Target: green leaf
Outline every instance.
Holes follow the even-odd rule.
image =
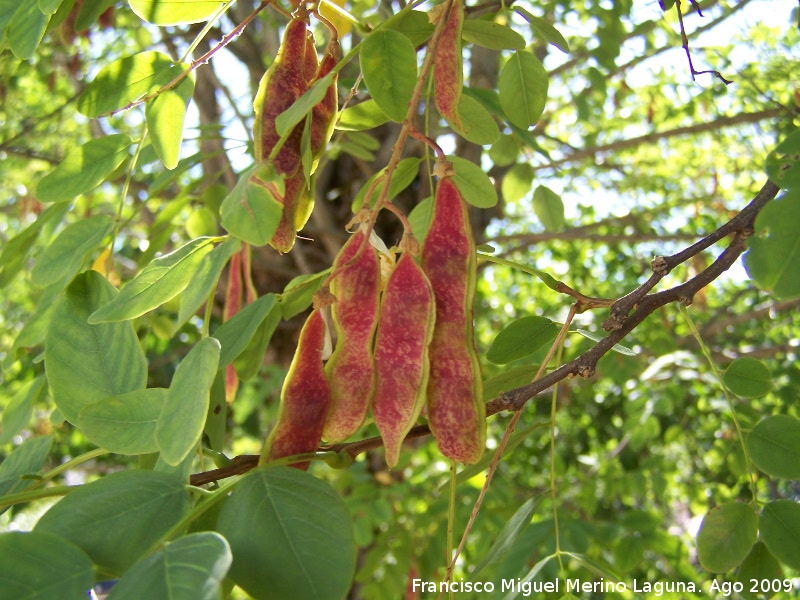
[[[384,21],[383,28],[399,32],[407,37],[415,48],[419,47],[431,38],[435,28],[430,22],[427,13],[414,10],[403,10]]]
[[[753,547],[751,551],[737,571],[736,580],[743,584],[743,589],[738,593],[747,600],[755,600],[762,598],[760,586],[761,582],[771,582],[778,579],[781,583],[785,580],[781,566],[763,542],[759,541]],[[757,582],[756,592],[751,592],[754,581]],[[769,590],[773,592],[765,595],[770,598],[777,590]]]
[[[481,167],[470,161],[456,156],[447,156],[447,160],[452,162],[455,173],[453,179],[463,198],[467,203],[479,208],[490,208],[497,204],[498,199],[496,190],[491,180]]]
[[[5,599],[50,600],[57,598],[64,600],[86,600],[88,590],[92,587],[94,580],[94,570],[91,560],[82,550],[69,541],[51,534],[34,532],[30,533],[13,532],[0,535],[0,555],[3,559],[0,563],[0,594]]]
[[[220,452],[224,451],[225,438],[227,423],[228,405],[226,401],[226,392],[225,387],[226,369],[218,369],[210,390],[208,411],[206,417],[203,432],[207,437],[210,448],[215,451]]]
[[[782,141],[767,157],[765,165],[767,174],[774,183],[783,189],[796,188],[800,187],[800,129],[797,129]]]
[[[71,541],[89,555],[95,564],[115,574],[120,574],[130,567],[187,513],[190,505],[188,494],[183,483],[173,476],[150,471],[131,470],[112,473],[82,486],[63,498],[43,515],[33,531],[58,535]]]
[[[340,130],[351,131],[361,131],[371,129],[379,126],[389,121],[389,119],[379,107],[373,99],[367,100],[348,107],[340,113],[340,117],[337,123],[336,128]]]
[[[350,587],[356,564],[356,552],[351,521],[347,508],[339,497],[327,483],[302,471],[285,467],[261,468],[251,471],[237,486],[222,508],[216,528],[229,542],[234,555],[229,577],[249,594],[262,600],[278,599],[309,600],[345,598]]]
[[[99,17],[109,8],[116,4],[116,0],[83,0],[80,6],[80,10],[76,19],[74,27],[76,32],[87,30],[93,24],[98,21]]]
[[[800,296],[800,271],[797,267],[800,262],[800,238],[797,234],[800,229],[800,190],[793,190],[779,199],[768,204],[757,217],[755,223],[755,235],[748,240],[750,248],[744,257],[744,264],[749,276],[755,281],[758,286],[772,293],[779,298],[792,298]]]
[[[241,381],[246,381],[257,375],[264,361],[265,351],[282,316],[280,303],[275,303],[267,316],[258,328],[250,341],[234,362],[235,369]]]
[[[178,365],[174,375],[156,427],[156,441],[162,457],[169,465],[176,466],[195,448],[201,437],[209,405],[210,389],[215,377],[220,357],[220,344],[217,339],[208,337],[199,341]]]
[[[44,358],[48,381],[55,403],[69,422],[76,424],[80,409],[95,401],[144,388],[147,380],[147,362],[131,323],[88,324],[89,315],[119,294],[99,273],[90,270],[78,275],[68,287],[64,295],[55,306],[47,334]]]
[[[167,169],[172,170],[178,165],[183,134],[186,111],[194,90],[194,81],[191,75],[181,81],[176,87],[164,91],[147,103],[145,109],[146,120],[153,146],[159,158]],[[188,69],[189,65],[183,64],[182,68]]]
[[[211,17],[231,0],[128,0],[131,8],[135,14],[145,21],[161,26],[187,24],[205,21]]]
[[[216,600],[221,598],[223,580],[230,566],[232,558],[229,546],[226,540],[215,532],[207,531],[188,535],[166,545],[155,553],[144,558],[132,567],[111,590],[108,600],[127,600],[137,598],[180,600]]]
[[[562,230],[564,223],[564,207],[563,202],[560,196],[545,186],[538,186],[534,192],[532,202],[535,213],[547,231],[552,231],[556,232]]]
[[[503,67],[498,82],[499,97],[501,105],[511,123],[524,130],[537,123],[544,109],[548,90],[548,75],[540,61],[532,53],[525,51],[515,51]]]
[[[58,9],[62,2],[62,0],[38,0],[38,7],[41,12],[46,15],[51,15],[55,13]]]
[[[104,399],[84,406],[78,414],[77,426],[90,441],[100,447],[115,453],[126,455],[136,455],[157,452],[158,448],[155,439],[156,424],[167,397],[167,390],[162,388],[147,388]]]
[[[525,162],[516,164],[509,169],[503,177],[501,188],[504,200],[511,203],[518,202],[528,195],[531,190],[535,173],[533,168],[529,163]]]
[[[555,558],[555,554],[552,554],[541,559],[529,570],[523,578],[517,580],[517,587],[511,587],[509,592],[503,598],[503,600],[512,600],[516,598],[527,583],[533,581],[550,561]]]
[[[30,60],[34,58],[36,51],[45,33],[50,16],[43,13],[39,8],[37,2],[28,0],[20,3],[18,8],[11,19],[5,33],[9,47],[16,57],[22,60]]]
[[[509,27],[489,21],[480,19],[469,19],[464,22],[462,32],[462,38],[466,41],[487,48],[497,50],[523,50],[526,46],[525,38]]]
[[[547,42],[559,48],[562,52],[569,53],[570,49],[568,43],[561,33],[557,30],[549,23],[543,19],[533,15],[528,11],[518,6],[514,6],[514,10],[529,22],[532,28],[533,32]]]
[[[99,215],[80,220],[67,226],[47,248],[39,258],[31,273],[31,281],[36,285],[44,286],[61,281],[70,282],[80,269],[88,254],[94,250],[113,229],[113,218],[103,215]]]
[[[496,336],[486,356],[489,361],[495,364],[505,364],[530,355],[556,337],[559,328],[551,320],[537,316],[526,316],[510,323]]]
[[[517,510],[498,535],[494,543],[484,557],[471,573],[471,577],[474,581],[476,575],[484,568],[501,560],[521,533],[527,528],[534,513],[537,505],[537,498],[530,498],[523,503]]]
[[[625,346],[619,344],[615,344],[611,349],[613,351],[626,356],[637,356],[637,353],[633,350]],[[576,332],[586,338],[598,343],[604,339],[604,337],[585,330],[579,329]]]
[[[371,33],[363,40],[359,56],[361,68],[365,84],[375,102],[392,121],[401,122],[405,119],[417,79],[416,51],[411,41],[403,34],[393,30],[382,28]]]
[[[0,464],[0,496],[15,492],[19,492],[32,485],[33,481],[23,477],[40,472],[52,446],[52,436],[47,436],[31,438],[22,443],[9,454],[5,458]]]
[[[330,72],[316,82],[299,98],[287,109],[278,116],[275,121],[275,127],[277,132],[280,136],[284,135],[300,123],[313,108],[322,101],[333,81],[334,72]]]
[[[432,197],[427,197],[414,207],[408,217],[408,219],[411,225],[413,234],[417,240],[424,240],[426,234],[429,227],[433,211],[433,201]]]
[[[724,372],[723,379],[725,386],[736,395],[743,398],[757,398],[765,395],[772,389],[772,377],[768,368],[762,361],[749,357],[743,357],[733,361]]]
[[[458,109],[463,128],[463,130],[459,130],[453,123],[448,120],[448,124],[468,141],[481,145],[493,144],[500,137],[500,131],[493,117],[479,101],[468,95],[462,94]]]
[[[169,83],[185,69],[181,64],[173,62],[167,55],[153,51],[147,51],[131,56],[121,58],[104,67],[86,87],[78,99],[77,108],[80,113],[88,117],[93,118],[118,110]]]
[[[233,362],[246,347],[256,332],[276,303],[276,295],[268,294],[246,306],[229,320],[216,329],[212,336],[220,342],[221,348],[218,368],[222,368]]]
[[[262,246],[270,242],[280,222],[284,206],[275,196],[284,194],[283,179],[279,177],[269,163],[255,165],[240,175],[238,183],[222,203],[220,210],[222,226],[233,235],[255,246]]]
[[[132,143],[131,139],[123,134],[114,134],[90,141],[71,151],[57,167],[41,179],[36,187],[39,200],[45,202],[68,202],[98,186],[129,157],[128,150]]]
[[[487,402],[504,392],[527,384],[532,382],[533,378],[540,368],[540,364],[526,364],[504,369],[500,373],[483,381],[483,400]]]
[[[331,269],[327,269],[321,272],[313,274],[304,274],[296,277],[288,283],[280,297],[280,308],[284,320],[288,320],[308,308],[312,302],[313,295],[319,288]]]
[[[393,174],[387,199],[391,201],[401,192],[414,182],[417,176],[421,159],[412,157],[408,157],[399,161]],[[352,210],[355,214],[366,200],[366,194],[372,186],[373,182],[379,177],[383,176],[387,169],[383,168],[367,180],[356,195],[352,204]],[[380,196],[384,186],[382,181],[375,186],[369,199],[370,206],[374,206]]]
[[[180,296],[180,308],[175,328],[181,327],[204,303],[215,288],[221,273],[231,256],[241,249],[241,240],[231,237],[216,247],[204,257],[191,281]]]
[[[489,151],[489,157],[495,165],[500,167],[511,165],[515,163],[520,152],[521,148],[519,141],[514,135],[508,134],[503,134],[492,146]]]
[[[741,564],[758,538],[758,519],[754,510],[746,504],[735,502],[728,502],[711,509],[704,518],[697,536],[698,557],[702,566],[709,571],[718,573],[728,571]]]
[[[800,546],[797,542],[800,537],[800,503],[788,500],[776,500],[766,504],[763,508],[758,522],[762,540],[772,555],[785,565],[795,570],[800,570]]]
[[[800,480],[800,420],[787,415],[774,415],[761,420],[752,430],[747,437],[746,444],[750,457],[757,467],[764,472],[773,477],[796,480]]]
[[[202,260],[213,248],[214,238],[199,238],[189,242],[176,250],[152,261],[132,280],[126,284],[115,298],[94,312],[89,319],[90,324],[129,320],[140,316],[166,303],[184,290],[195,275]]]
[[[10,442],[15,435],[30,422],[34,403],[38,401],[45,388],[45,377],[41,375],[23,385],[11,399],[5,407],[2,413],[2,428],[0,428],[0,446]]]

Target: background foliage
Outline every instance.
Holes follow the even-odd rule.
[[[252,101],[262,75],[277,52],[285,14],[254,2],[159,3],[147,0],[0,0],[0,358],[2,362],[0,457],[0,597],[16,598],[34,582],[33,598],[82,597],[94,581],[121,577],[112,598],[165,597],[167,583],[188,589],[188,596],[397,598],[414,578],[437,583],[447,577],[449,512],[459,541],[511,415],[503,411],[489,418],[489,449],[479,467],[460,467],[452,500],[449,467],[428,435],[409,440],[397,469],[389,471],[375,443],[321,456],[306,474],[283,468],[260,469],[242,478],[274,423],[280,390],[315,283],[348,237],[345,227],[375,174],[388,165],[406,109],[378,83],[389,76],[412,89],[433,28],[424,15],[437,3],[344,1],[345,14],[320,6],[337,25],[347,61],[339,73],[340,99],[362,108],[345,112],[315,175],[316,209],[292,252],[282,255],[266,246],[252,248],[252,285],[259,299],[223,326],[228,261],[242,246],[220,226],[220,205],[253,166]],[[442,146],[474,189],[471,218],[480,254],[475,326],[487,401],[532,398],[524,408],[452,574],[454,581],[548,581],[563,580],[692,583],[702,588],[743,580],[742,598],[787,594],[800,572],[800,462],[797,235],[800,225],[798,107],[798,14],[789,1],[617,2],[468,3],[464,38],[465,99],[475,123],[465,139],[437,115],[426,84],[415,127]],[[754,198],[761,198],[746,259],[681,301],[659,306],[598,363],[591,378],[562,379],[556,388],[519,388],[530,382],[575,298],[547,287],[552,276],[588,297],[619,299],[649,280],[653,256],[672,256],[725,225]],[[416,138],[407,141],[390,189],[418,232],[426,227],[433,183],[431,150]],[[610,311],[606,306],[578,314],[549,372],[594,347]],[[733,235],[674,264],[654,291],[667,290],[707,273]],[[235,360],[245,379],[228,407],[220,369]],[[383,211],[375,229],[390,247],[400,240],[399,222]],[[397,54],[356,44],[378,34],[398,44]],[[192,75],[144,103],[135,103],[189,68]],[[124,284],[155,272],[169,274],[136,290]],[[319,51],[330,34],[314,20]],[[779,584],[748,592],[750,578]],[[120,72],[147,74],[120,85]],[[355,441],[378,435],[367,424]],[[542,106],[530,125],[522,114]]]

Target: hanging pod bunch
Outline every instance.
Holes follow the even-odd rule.
[[[319,445],[331,398],[329,385],[324,372],[323,359],[326,335],[326,328],[321,308],[315,308],[303,326],[295,353],[281,391],[279,412],[276,424],[266,441],[261,460],[263,462],[298,454],[315,452]],[[308,461],[289,465],[304,470],[308,469]]]
[[[373,340],[378,315],[381,279],[379,258],[376,251],[368,241],[364,229],[359,229],[344,245],[334,261],[330,291],[336,299],[330,309],[337,339],[335,348],[325,368],[331,391],[331,404],[323,432],[323,438],[330,443],[340,442],[353,435],[363,424],[371,404],[375,389],[375,368],[373,350]]]
[[[281,139],[276,127],[276,119],[306,92],[315,81],[331,72],[339,60],[338,42],[332,40],[321,63],[318,58],[312,33],[309,29],[308,12],[302,6],[295,11],[286,27],[278,55],[261,80],[254,102],[255,118],[254,126],[255,156],[257,162],[271,160],[276,173],[284,178],[285,193],[278,199],[283,207],[281,220],[270,244],[279,252],[288,252],[293,247],[297,231],[304,226],[310,214],[313,203],[313,196],[302,167],[304,120],[294,127],[279,149],[275,151]],[[310,140],[313,154],[315,138],[317,156],[321,153],[329,138],[337,106],[336,77],[334,76],[323,100],[312,109]]]
[[[397,464],[403,440],[417,420],[424,404],[429,372],[428,348],[433,336],[436,311],[431,285],[410,251],[401,244],[402,255],[388,279],[382,296],[375,348],[376,392],[372,411],[376,425],[384,442],[387,465],[392,468]]]
[[[445,456],[462,463],[471,464],[478,462],[483,454],[486,440],[485,408],[482,399],[482,382],[473,333],[473,305],[476,277],[476,259],[474,243],[466,205],[451,175],[445,175],[440,180],[436,191],[432,220],[422,247],[421,265],[433,289],[436,308],[435,326],[429,349],[430,371],[427,387],[427,406],[429,425],[440,449]],[[444,170],[452,174],[452,164]]]

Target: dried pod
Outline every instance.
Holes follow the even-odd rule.
[[[482,399],[482,383],[473,334],[472,316],[476,274],[476,260],[474,244],[466,206],[452,177],[444,177],[440,181],[436,192],[433,217],[422,248],[421,265],[433,288],[436,306],[436,319],[433,338],[429,347],[430,371],[427,389],[427,408],[430,427],[440,449],[448,458],[464,463],[476,463],[483,454],[486,438],[485,409]]]
[[[427,278],[409,252],[404,252],[388,279],[381,302],[375,349],[376,389],[372,412],[385,446],[387,463],[391,468],[397,464],[403,440],[416,421],[424,404],[429,372],[428,346],[432,339],[436,312],[432,288]]]
[[[297,348],[282,388],[278,418],[275,426],[267,440],[262,455],[267,461],[297,454],[315,452],[319,445],[330,402],[330,390],[323,367],[322,356],[326,335],[326,327],[320,309],[314,309],[301,330]],[[290,465],[304,470],[308,469],[309,462]]]
[[[458,111],[463,88],[463,62],[461,40],[461,36],[464,19],[464,9],[462,0],[454,0],[445,26],[436,48],[436,59],[433,66],[433,78],[435,90],[435,101],[438,111],[459,130],[464,130]]]
[[[347,439],[359,429],[365,420],[374,392],[375,380],[373,350],[373,338],[378,314],[380,285],[380,268],[377,253],[369,243],[361,250],[367,236],[360,229],[348,241],[334,260],[331,290],[336,299],[331,308],[332,317],[337,337],[336,347],[325,368],[331,390],[331,404],[323,434],[324,440],[334,443]]]

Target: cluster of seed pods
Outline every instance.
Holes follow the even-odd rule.
[[[476,257],[466,206],[451,175],[443,177],[438,184],[432,220],[419,257],[416,243],[408,233],[399,246],[402,254],[382,287],[378,252],[367,242],[365,225],[351,237],[334,261],[329,298],[336,347],[324,368],[322,358],[323,337],[317,332],[311,344],[306,329],[324,327],[318,304],[305,326],[281,396],[281,415],[268,442],[270,458],[315,451],[321,440],[331,443],[343,441],[355,434],[363,425],[370,409],[384,442],[388,466],[396,466],[403,441],[426,405],[429,426],[443,454],[453,460],[471,465],[482,457],[486,437],[485,414],[481,391],[481,380],[472,327],[472,305],[474,300]],[[304,419],[285,416],[304,414]]]
[[[308,12],[301,6],[294,13],[285,30],[278,54],[260,82],[254,103],[255,116],[254,131],[256,163],[271,160],[276,173],[283,178],[284,196],[277,198],[283,206],[281,221],[270,243],[278,252],[288,252],[294,245],[296,234],[306,223],[313,207],[313,192],[302,165],[302,144],[305,121],[296,125],[280,147],[281,137],[276,127],[276,119],[306,92],[314,82],[328,75],[338,63],[340,52],[338,41],[332,37],[320,62],[318,57],[313,35],[309,28]],[[331,136],[337,107],[337,82],[334,76],[325,96],[311,111],[309,138],[313,164],[309,167],[312,171]]]

